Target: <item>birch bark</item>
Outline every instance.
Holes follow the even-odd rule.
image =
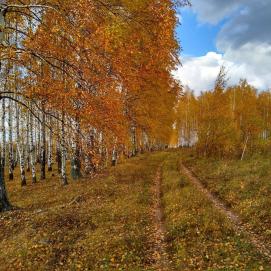
[[[61,129],[61,177],[63,185],[67,185],[68,184],[66,172],[66,154],[65,137],[65,114],[63,110],[62,112]]]
[[[30,140],[30,147],[29,145],[30,153],[30,161],[31,169],[32,179],[32,183],[36,183],[37,182],[36,173],[36,161],[35,157],[34,140],[34,134],[33,136],[34,131],[33,116],[34,115],[30,114],[29,118],[30,134],[29,132]],[[30,108],[32,109],[32,104],[30,104]]]
[[[41,141],[40,154],[41,170],[41,174],[40,178],[41,180],[45,180],[46,176],[46,141],[46,122],[45,115],[44,111],[45,111],[44,105],[42,105],[42,115],[41,132]]]
[[[21,179],[21,186],[26,186],[27,182],[26,184],[25,168],[24,153],[24,148],[21,136],[20,135],[20,116],[19,107],[17,103],[16,108],[16,132],[17,146],[17,150],[19,158],[20,167]]]
[[[13,104],[11,100],[9,100],[8,115],[8,123],[9,147],[9,180],[13,180],[14,178],[13,172],[14,170],[14,161],[13,144],[13,136],[12,113],[12,108]]]
[[[53,130],[52,123],[52,119],[51,117],[49,118],[50,122],[49,120],[50,126],[49,132],[48,147],[48,162],[47,160],[48,166],[48,171],[51,172],[52,170],[52,155],[53,139],[53,132],[52,128]]]

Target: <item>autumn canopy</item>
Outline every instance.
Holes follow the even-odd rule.
[[[0,47],[1,65],[1,98],[3,105],[2,138],[2,169],[5,164],[9,165],[9,178],[13,179],[13,170],[16,162],[20,163],[22,185],[26,185],[25,170],[32,171],[32,183],[37,181],[35,166],[37,162],[41,164],[41,179],[46,179],[45,168],[51,169],[53,157],[55,154],[62,182],[67,185],[66,160],[71,160],[73,179],[80,177],[83,164],[85,173],[91,174],[108,163],[109,159],[114,165],[117,159],[123,156],[132,156],[137,153],[168,146],[174,121],[174,109],[181,88],[171,75],[178,62],[179,45],[175,37],[175,28],[177,23],[176,12],[177,5],[185,5],[187,1],[172,1],[142,0],[132,1],[96,0],[34,1],[30,0],[18,1],[1,1],[1,43]],[[5,187],[3,179],[2,185],[3,199]],[[6,144],[8,144],[8,155],[6,155]],[[6,127],[6,120],[10,124]]]

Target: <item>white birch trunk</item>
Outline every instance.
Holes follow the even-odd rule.
[[[115,145],[112,152],[112,166],[116,166],[117,162],[117,153]]]
[[[81,176],[81,170],[80,151],[80,137],[81,131],[80,122],[78,118],[79,117],[76,117],[75,122],[75,130],[76,130],[74,139],[72,143],[73,151],[73,155],[71,163],[71,175],[74,180],[76,180],[80,178]]]
[[[52,123],[52,119],[50,116],[50,127],[49,131],[48,148],[48,162],[47,160],[48,166],[48,171],[51,172],[52,170],[52,156],[53,140],[53,132],[52,128],[53,130]]]
[[[36,178],[36,166],[35,168],[36,163],[35,154],[33,133],[34,133],[33,116],[30,112],[29,120],[30,128],[29,134],[30,138],[30,144],[29,148],[30,152],[30,161],[31,169],[32,179],[32,183],[36,183],[37,179]],[[32,106],[30,104],[30,106],[32,110]]]
[[[8,116],[9,138],[9,180],[13,180],[14,176],[13,177],[14,163],[13,144],[13,133],[12,116],[12,103],[10,99],[9,101]]]
[[[67,185],[68,184],[66,172],[66,155],[65,138],[65,114],[66,113],[62,112],[61,130],[61,177],[63,185]]]
[[[46,165],[45,166],[46,162],[46,130],[45,121],[46,123],[45,117],[45,113],[43,112],[42,115],[41,132],[41,141],[40,154],[41,172],[41,180],[44,180],[46,177],[45,169]],[[43,111],[44,111],[45,110],[43,105]]]
[[[2,162],[2,166],[5,167],[6,162],[6,129],[5,125],[6,113],[6,104],[5,99],[2,99],[2,125],[1,129],[2,135],[2,143],[1,154]]]
[[[29,127],[30,126],[29,119],[29,112],[27,112],[26,119],[26,149],[27,147],[26,152],[26,168],[27,172],[30,172],[30,149],[29,134],[30,134]]]
[[[16,105],[16,131],[17,147],[17,151],[19,160],[21,177],[21,185],[24,186],[26,185],[25,166],[24,155],[24,148],[23,143],[21,139],[20,132],[20,116],[19,107],[20,106]]]
[[[35,143],[35,149],[36,163],[40,163],[40,149],[41,133],[41,124],[36,118],[35,123],[36,121],[35,130],[35,138],[36,136]],[[39,114],[38,115],[39,117]]]
[[[86,145],[86,149],[84,153],[84,170],[85,174],[89,175],[95,171],[95,166],[92,160],[93,160],[94,150],[95,147],[94,142],[94,136],[95,134],[94,129],[90,129],[90,130],[88,133]]]

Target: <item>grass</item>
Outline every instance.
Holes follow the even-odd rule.
[[[130,160],[108,171],[107,176],[103,176],[94,180],[83,180],[79,182],[70,182],[70,186],[62,187],[56,177],[52,176],[45,181],[34,185],[30,184],[24,188],[20,188],[20,182],[16,172],[16,181],[7,182],[10,198],[14,205],[20,206],[21,210],[0,214],[0,237],[2,251],[0,255],[0,270],[135,270],[152,270],[152,240],[153,222],[150,215],[152,200],[150,189],[158,166],[167,154],[161,153],[152,155],[144,155]]]
[[[252,223],[250,215],[255,213],[256,219],[255,225],[265,226],[265,222],[259,221],[262,214],[269,223],[265,206],[268,202],[268,178],[269,172],[268,161],[252,160],[237,164],[233,161],[214,161],[198,159],[185,153],[172,151],[144,155],[127,160],[92,180],[85,178],[77,182],[70,181],[69,186],[62,186],[55,171],[49,174],[47,180],[21,188],[18,171],[15,172],[15,181],[7,181],[8,192],[12,203],[21,208],[14,211],[0,214],[0,237],[1,243],[0,270],[94,270],[155,271],[155,265],[155,221],[153,221],[153,186],[157,170],[162,163],[162,199],[167,236],[168,252],[170,260],[175,270],[182,271],[205,270],[210,271],[271,270],[270,264],[261,256],[243,235],[235,232],[231,223],[225,216],[215,209],[208,199],[195,188],[178,170],[180,156],[199,175],[208,187],[237,211],[242,209],[241,215]],[[255,204],[247,204],[252,199]]]
[[[231,222],[221,213],[213,207],[212,203],[187,180],[186,177],[179,173],[178,166],[179,154],[175,153],[164,163],[163,172],[163,201],[165,208],[165,221],[168,232],[167,238],[169,246],[169,254],[176,270],[190,271],[195,270],[228,270],[236,271],[243,270],[271,270],[270,264],[262,257],[242,234],[237,234],[234,230]]]
[[[206,187],[219,197],[230,207],[237,213],[240,215],[244,222],[249,222],[254,232],[261,233],[261,235],[265,236],[265,242],[271,246],[271,183],[270,179],[271,173],[271,161],[269,157],[261,155],[255,155],[243,161],[237,160],[218,160],[218,161],[211,159],[197,158],[190,155],[186,155],[186,163],[202,181]]]

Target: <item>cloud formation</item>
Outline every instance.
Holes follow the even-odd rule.
[[[193,0],[193,9],[197,16],[200,22],[214,24],[226,20],[221,29],[216,41],[217,48],[222,54],[213,53],[211,52],[201,57],[187,57],[183,58],[183,68],[179,68],[176,75],[181,81],[197,91],[212,88],[215,79],[221,65],[223,64],[229,69],[230,84],[237,84],[240,78],[246,78],[251,84],[260,89],[266,89],[271,87],[270,71],[271,67],[271,37],[270,33],[271,19],[271,0],[266,0]]]
[[[237,49],[244,45],[249,43],[262,44],[271,43],[270,27],[271,25],[271,0],[247,0],[245,6],[244,4],[239,6],[239,12],[235,14],[229,19],[220,32],[217,39],[217,45],[218,49],[224,51],[230,48]]]
[[[196,95],[200,93],[200,91],[208,90],[213,88],[214,81],[219,71],[220,67],[223,63],[223,56],[214,52],[209,52],[207,55],[199,57],[185,57],[182,61],[183,65],[174,73],[175,77],[181,81],[183,85],[188,85],[191,89],[196,91]]]
[[[215,52],[210,52],[203,56],[199,57],[184,57],[182,60],[183,65],[174,73],[175,77],[181,81],[183,85],[186,85],[193,89],[197,95],[202,91],[213,89],[215,80],[222,65],[226,67],[229,80],[228,84],[233,85],[238,83],[240,79],[247,79],[248,83],[261,90],[268,89],[271,85],[270,68],[271,56],[267,53],[271,51],[271,45],[267,46],[259,46],[255,48],[253,44],[248,44],[237,50],[229,50],[224,54],[219,54]],[[257,56],[251,57],[251,50],[255,50],[258,51]],[[251,58],[248,61],[247,58]]]
[[[234,12],[245,0],[209,0],[201,1],[203,0],[192,0],[192,6],[193,10],[197,15],[200,21],[206,23],[216,24],[223,19]]]

